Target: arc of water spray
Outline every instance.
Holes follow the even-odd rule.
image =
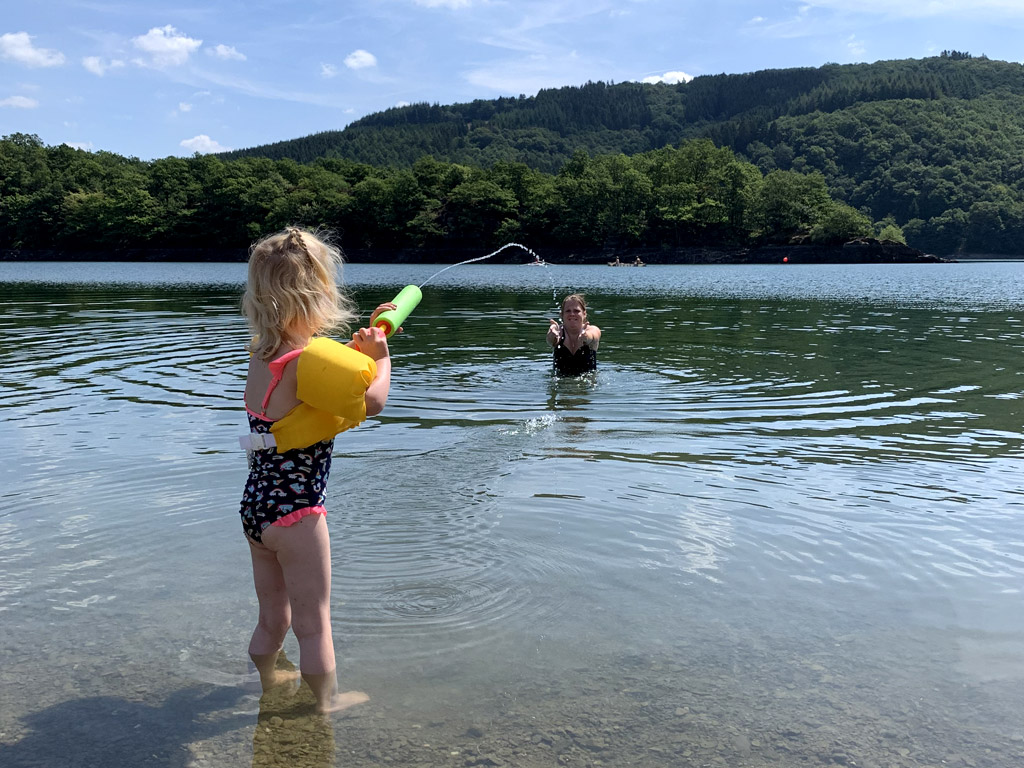
[[[506,249],[510,247],[517,247],[532,255],[536,261],[540,262],[541,260],[537,254],[529,248],[518,243],[507,243],[495,251],[484,256],[474,258],[462,261],[448,266],[435,273],[426,279],[419,287],[421,289],[439,275],[449,269],[462,265],[485,260],[494,256]]]

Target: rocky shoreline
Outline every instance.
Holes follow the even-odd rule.
[[[671,248],[542,248],[536,253],[551,264],[605,264],[617,260],[631,265],[638,257],[644,264],[760,264],[779,263],[802,264],[847,263],[942,263],[954,260],[929,254],[899,243],[864,238],[837,245],[790,244],[753,247],[727,247],[695,246]],[[129,248],[109,250],[24,250],[0,249],[0,261],[84,261],[149,262],[245,262],[248,249]],[[352,263],[453,263],[481,256],[484,249],[476,247],[410,249],[362,248],[344,249],[346,260]],[[534,257],[527,249],[507,248],[492,259],[490,263],[521,263]]]

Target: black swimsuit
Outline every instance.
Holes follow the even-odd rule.
[[[588,372],[596,370],[597,366],[597,357],[596,350],[583,344],[572,354],[564,344],[565,338],[565,332],[563,328],[553,354],[553,364],[555,373],[560,376],[576,376]]]

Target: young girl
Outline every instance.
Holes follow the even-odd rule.
[[[312,689],[321,712],[337,711],[368,700],[367,694],[358,691],[338,692],[330,614],[331,557],[324,502],[334,439],[279,453],[272,449],[252,451],[251,464],[240,511],[252,558],[254,582],[259,604],[259,617],[248,651],[259,673],[264,691],[295,676],[274,670],[287,632],[291,626],[299,643],[301,676]],[[298,355],[315,335],[346,326],[356,318],[352,303],[339,289],[336,278],[342,260],[339,250],[310,232],[291,228],[257,242],[251,249],[243,310],[254,336],[244,398],[251,431],[263,433],[300,403],[297,394]],[[374,311],[368,328],[360,328],[349,343],[376,361],[376,376],[365,391],[366,415],[377,415],[385,405],[390,385],[389,349],[382,330],[372,327],[377,314],[394,306],[387,302]]]
[[[553,357],[554,371],[561,376],[574,376],[597,369],[597,351],[601,336],[601,329],[588,322],[585,298],[580,294],[571,294],[564,298],[561,307],[561,323],[553,319],[549,320],[547,342],[554,348]]]

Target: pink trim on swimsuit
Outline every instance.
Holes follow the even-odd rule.
[[[304,517],[311,515],[318,514],[326,516],[326,510],[324,506],[313,506],[296,510],[286,515],[271,523],[272,526],[287,527],[292,525]]]
[[[283,377],[284,369],[288,362],[297,357],[301,354],[302,349],[291,350],[291,351],[268,363],[268,365],[273,377],[268,387],[261,406],[261,413],[265,416],[266,410],[270,397]]]
[[[311,515],[327,515],[324,505],[324,492],[331,461],[331,442],[322,441],[288,456],[267,451],[253,451],[250,455],[250,471],[240,507],[243,529],[252,541],[260,543],[264,529],[270,526],[288,527]],[[292,350],[267,364],[272,377],[262,402],[262,413],[257,413],[246,405],[247,417],[251,431],[261,434],[268,432],[267,424],[276,421],[266,416],[266,410],[273,391],[280,382],[287,364],[300,355],[302,350]],[[286,509],[291,511],[278,517]]]
[[[299,356],[303,350],[297,349],[288,352],[273,360],[268,363],[268,367],[272,375],[272,379],[268,385],[266,392],[261,405],[261,412],[257,413],[248,407],[247,403],[244,403],[246,411],[253,416],[267,422],[277,421],[266,416],[266,409],[273,392],[282,379],[285,367],[291,361]]]

